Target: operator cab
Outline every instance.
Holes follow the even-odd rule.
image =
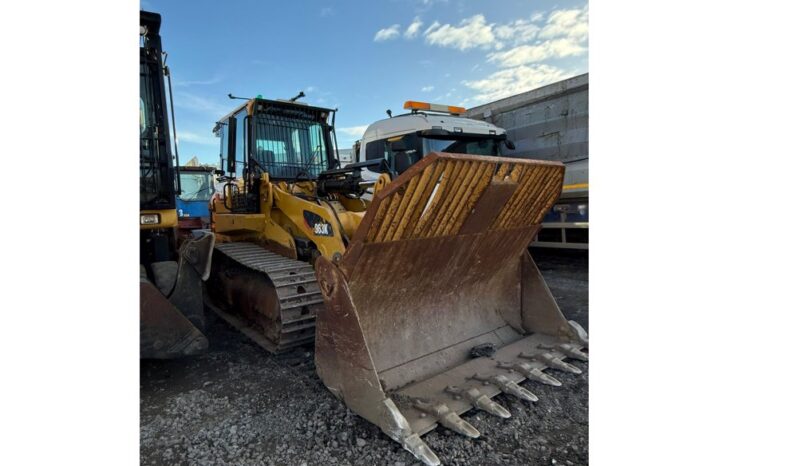
[[[247,179],[251,176],[258,177],[260,173],[267,172],[272,180],[314,180],[322,172],[336,165],[332,126],[327,120],[336,110],[312,106],[297,102],[256,98],[250,100],[217,122],[214,132],[221,140],[220,155],[222,166],[232,177]]]
[[[513,144],[507,140],[504,130],[488,122],[470,119],[460,116],[466,112],[466,108],[412,101],[406,101],[403,107],[411,112],[378,121],[368,126],[361,140],[356,143],[354,150],[359,162],[383,159],[395,174],[400,174],[430,152],[441,152],[499,156],[502,152],[502,146]],[[363,179],[375,180],[379,174],[376,168],[370,168],[364,172]]]
[[[270,180],[292,182],[317,180],[320,174],[337,166],[334,138],[334,110],[292,101],[263,99],[259,97],[251,99],[217,122],[213,132],[220,138],[220,150],[221,168],[228,173],[226,186],[235,191],[232,196],[236,201],[229,207],[236,212],[257,210],[257,192],[261,174],[268,173]],[[232,180],[243,180],[243,187],[239,188]],[[333,123],[327,121],[332,117]]]

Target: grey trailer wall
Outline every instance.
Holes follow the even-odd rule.
[[[567,162],[588,158],[588,74],[584,74],[521,94],[469,109],[465,115],[470,118],[488,121],[506,130],[509,138],[516,144],[516,151],[507,151],[507,155],[529,158]]]
[[[567,167],[561,198],[544,221],[542,230],[534,245],[544,247],[587,249],[589,191],[588,187],[589,143],[589,74],[583,74],[527,92],[469,109],[465,115],[469,118],[488,121],[506,130],[509,139],[515,143],[515,151],[504,150],[504,154],[513,157],[560,161]]]

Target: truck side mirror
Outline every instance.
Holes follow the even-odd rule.
[[[504,142],[505,146],[510,150],[515,150],[516,148],[514,142],[508,139],[505,139]]]

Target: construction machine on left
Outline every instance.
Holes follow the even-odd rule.
[[[140,270],[140,357],[163,359],[197,354],[207,349],[208,341],[204,334],[204,314],[202,281],[208,278],[215,236],[209,232],[192,239],[181,241],[177,236],[178,220],[176,208],[176,195],[180,193],[179,164],[172,152],[165,80],[170,74],[164,62],[160,32],[161,19],[160,14],[140,11]]]

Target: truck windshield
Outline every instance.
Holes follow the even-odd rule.
[[[500,141],[495,138],[480,138],[470,137],[459,139],[442,139],[423,137],[423,154],[434,152],[459,153],[478,155],[491,155],[496,156],[500,155],[499,149]]]
[[[180,171],[180,179],[182,192],[178,197],[183,201],[209,201],[214,193],[212,173],[203,172]]]
[[[254,116],[254,138],[252,154],[256,162],[254,169],[267,170],[272,178],[283,179],[293,179],[301,176],[314,179],[323,171],[328,168],[328,138],[324,136],[328,130],[322,123],[313,120],[285,116],[277,114],[263,114]]]

